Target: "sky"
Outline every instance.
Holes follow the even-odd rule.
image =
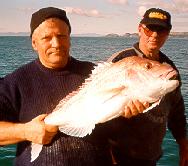
[[[188,0],[2,0],[0,3],[0,32],[30,32],[30,21],[32,13],[40,9],[41,8],[51,6],[60,8],[66,10],[69,19],[72,27],[72,34],[78,34],[93,33],[100,34],[104,35],[112,33],[122,35],[126,33],[133,33],[137,32],[137,28],[140,20],[147,9],[152,7],[159,8],[166,10],[171,13],[173,26],[172,31],[177,32],[188,32]]]

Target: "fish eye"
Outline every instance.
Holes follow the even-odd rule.
[[[144,67],[147,69],[151,69],[152,68],[152,64],[149,62],[147,62]]]

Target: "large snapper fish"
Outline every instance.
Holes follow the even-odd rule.
[[[46,124],[55,125],[59,126],[59,130],[64,133],[68,135],[79,137],[83,137],[91,133],[94,128],[96,124],[105,122],[117,117],[121,116],[124,111],[126,104],[131,100],[138,100],[142,102],[148,102],[152,104],[147,110],[143,111],[146,112],[157,105],[164,96],[178,87],[179,81],[175,79],[178,73],[168,64],[162,64],[158,62],[136,56],[132,56],[123,59],[115,63],[107,63],[105,62],[98,65],[92,72],[91,76],[87,79],[78,90],[71,93],[66,97],[58,104],[53,112],[47,116],[44,120]],[[32,151],[36,153],[32,155],[32,161],[37,157],[39,153],[42,148],[42,144],[39,151],[39,145],[33,146]]]

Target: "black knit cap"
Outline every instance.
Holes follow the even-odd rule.
[[[31,32],[30,36],[32,36],[33,33],[36,28],[44,21],[49,18],[58,18],[62,20],[68,25],[70,33],[71,33],[71,28],[69,20],[66,15],[66,12],[63,10],[58,8],[52,7],[46,7],[48,8],[43,8],[39,10],[32,14],[30,25]]]
[[[172,27],[171,22],[171,16],[168,12],[158,8],[151,8],[147,10],[144,15],[143,18],[140,23],[142,24],[149,25],[155,25],[160,26],[168,30],[171,30]]]

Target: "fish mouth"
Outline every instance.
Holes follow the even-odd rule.
[[[166,79],[171,80],[177,80],[177,77],[178,75],[177,71],[173,70],[169,72],[168,73]]]
[[[177,78],[178,74],[176,70],[172,69],[174,70],[170,70],[160,76],[160,78],[167,80],[177,80]]]

